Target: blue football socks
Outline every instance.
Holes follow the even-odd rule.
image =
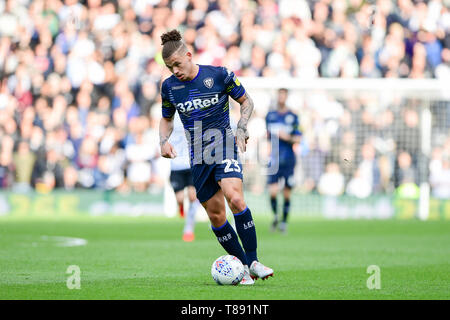
[[[277,199],[276,197],[272,197],[270,198],[271,206],[272,210],[275,216],[277,216]]]
[[[290,199],[284,199],[283,210],[283,222],[287,222],[287,220],[290,208]]]
[[[236,256],[244,265],[248,265],[247,261],[247,257],[238,240],[238,236],[231,225],[229,223],[227,219],[226,222],[221,226],[216,228],[212,226],[212,229],[216,236],[219,242],[228,254]]]
[[[253,261],[257,260],[257,239],[255,227],[251,212],[248,207],[241,212],[234,214],[236,230],[241,240],[246,254],[247,260],[250,266]]]

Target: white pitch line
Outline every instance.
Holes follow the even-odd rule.
[[[54,242],[55,247],[56,246],[63,247],[67,247],[82,246],[87,244],[88,242],[86,239],[70,237],[56,236],[49,236],[43,235],[45,236],[41,236],[41,240],[47,241],[50,242]]]

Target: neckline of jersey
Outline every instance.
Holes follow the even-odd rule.
[[[280,112],[277,108],[276,112],[281,115],[287,115],[285,114],[289,113],[290,110],[288,109],[287,108],[285,112]]]

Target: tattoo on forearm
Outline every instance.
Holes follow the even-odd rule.
[[[244,101],[241,105],[241,117],[237,125],[237,127],[243,129],[245,132],[247,129],[247,125],[253,110],[254,106],[253,100],[251,98],[246,92],[245,95],[246,99]]]
[[[168,141],[171,134],[173,130],[173,126],[172,119],[168,120],[161,120],[160,124],[159,133],[160,143],[160,147],[161,147]]]
[[[160,135],[160,146],[163,146],[169,139],[169,137],[164,135]]]

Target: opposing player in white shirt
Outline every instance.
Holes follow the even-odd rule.
[[[169,141],[174,147],[177,153],[177,157],[171,159],[171,168],[170,181],[175,193],[180,215],[185,218],[185,224],[182,239],[187,242],[193,241],[194,239],[195,215],[198,208],[199,202],[196,197],[196,191],[194,185],[190,168],[190,156],[188,146],[184,132],[184,128],[177,113],[174,118],[174,129]],[[184,213],[184,204],[185,190],[186,188],[189,201],[189,208],[186,215]]]

